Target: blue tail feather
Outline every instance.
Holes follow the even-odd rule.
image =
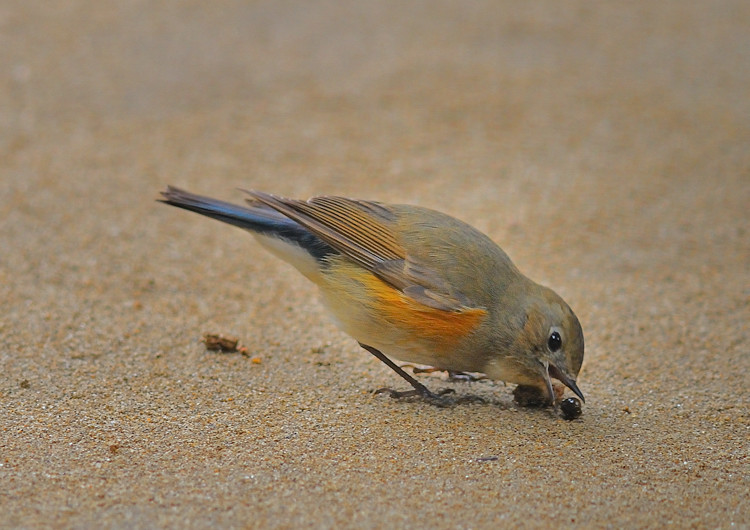
[[[195,212],[244,229],[264,235],[278,238],[297,244],[317,259],[321,260],[327,256],[338,252],[299,224],[274,210],[260,206],[256,207],[246,207],[191,193],[168,185],[166,192],[161,192],[163,198],[158,201],[174,206]]]

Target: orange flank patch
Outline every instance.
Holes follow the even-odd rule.
[[[479,308],[465,308],[458,311],[445,311],[427,306],[409,297],[402,292],[392,287],[369,272],[363,270],[358,279],[371,295],[378,313],[395,326],[411,330],[417,336],[430,340],[437,341],[449,347],[453,345],[477,328],[486,315],[486,310]]]

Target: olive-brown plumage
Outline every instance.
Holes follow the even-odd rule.
[[[249,190],[249,206],[242,207],[169,187],[163,194],[163,202],[197,212],[251,231],[267,249],[290,263],[319,287],[324,301],[339,327],[408,380],[419,394],[433,394],[389,361],[388,357],[453,371],[486,373],[489,378],[542,388],[553,402],[555,397],[550,378],[556,378],[584,399],[575,382],[583,362],[584,342],[580,323],[568,305],[551,289],[538,285],[522,274],[499,246],[481,232],[452,217],[426,208],[333,197],[316,197],[304,202]]]

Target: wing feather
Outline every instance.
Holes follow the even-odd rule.
[[[462,311],[472,306],[468,298],[454,290],[429,266],[410,259],[405,248],[400,243],[397,233],[391,228],[396,217],[392,210],[380,203],[333,196],[316,197],[306,201],[290,199],[252,190],[243,190],[252,197],[248,202],[267,206],[295,221],[335,249],[409,297],[429,307],[446,311]]]

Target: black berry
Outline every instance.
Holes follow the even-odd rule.
[[[560,409],[562,413],[564,419],[569,420],[573,420],[581,416],[582,412],[580,400],[573,397],[563,399],[560,404]]]

